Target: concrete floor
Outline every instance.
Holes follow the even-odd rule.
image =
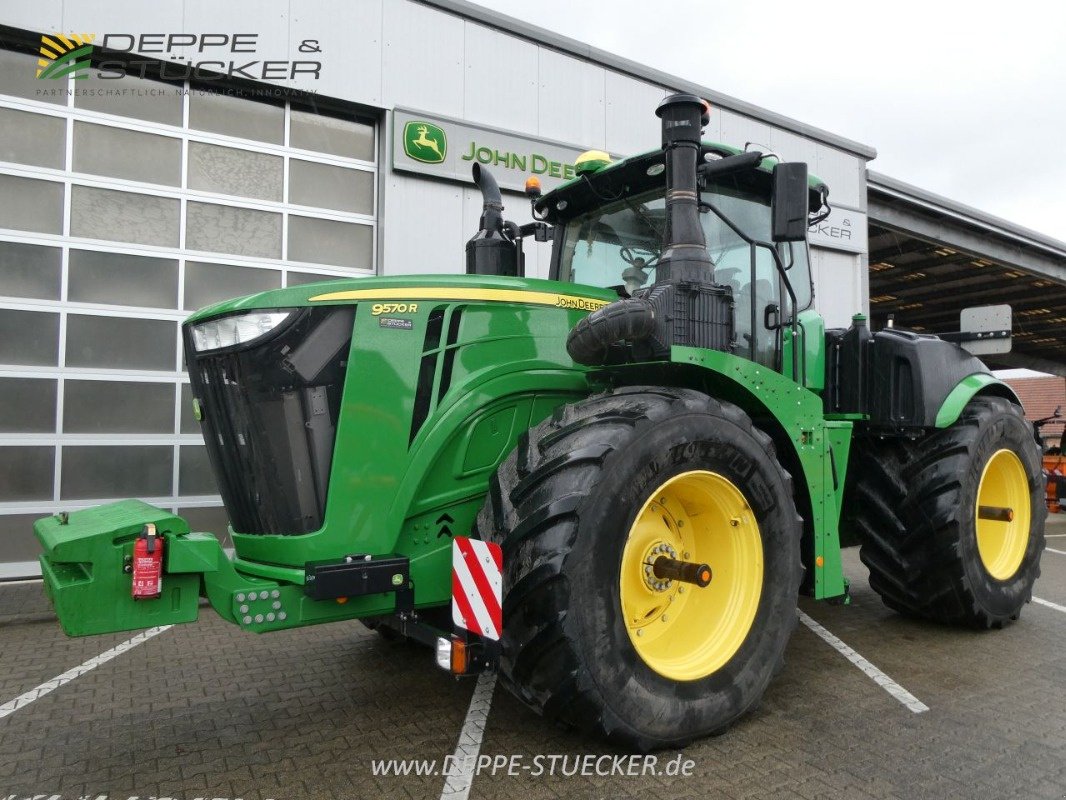
[[[205,609],[199,622],[163,632],[3,717],[3,704],[130,638],[130,634],[78,639],[65,638],[41,597],[39,584],[0,587],[0,800],[13,797],[112,798],[439,798],[446,784],[441,775],[375,776],[374,759],[441,759],[455,751],[475,686],[472,680],[456,681],[435,667],[428,652],[408,644],[385,641],[353,622],[259,636],[239,632]],[[1033,603],[1007,630],[978,633],[906,620],[886,610],[869,588],[855,549],[846,552],[846,569],[853,582],[853,604],[839,607],[801,600],[800,608],[930,708],[916,715],[803,624],[789,645],[787,666],[768,691],[760,709],[723,736],[694,743],[681,756],[692,761],[689,776],[508,775],[484,770],[473,777],[470,798],[671,798],[1045,798],[1063,800],[1066,790],[1066,514],[1049,524],[1048,550],[1034,595],[1063,608]],[[492,696],[480,752],[486,756],[520,756],[528,766],[537,754],[574,757],[624,754],[555,727],[535,716],[499,687]],[[659,753],[660,770],[677,754]]]

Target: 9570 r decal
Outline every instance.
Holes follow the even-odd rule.
[[[373,316],[392,313],[396,314],[417,313],[418,307],[418,303],[373,303],[371,312]]]

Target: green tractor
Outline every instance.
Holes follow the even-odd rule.
[[[957,342],[1009,339],[1009,325],[955,334],[956,341],[890,328],[872,332],[860,314],[848,330],[827,330],[815,310],[806,236],[809,225],[828,212],[828,189],[801,164],[701,141],[709,109],[698,97],[674,94],[661,102],[662,148],[614,163],[604,154],[585,154],[575,179],[545,195],[529,187],[534,221],[522,226],[503,220],[501,194],[488,171],[473,168],[485,200],[479,233],[466,246],[466,275],[343,280],[267,292],[202,309],[183,325],[194,404],[231,525],[234,555],[171,513],[131,500],[38,520],[44,583],[67,634],[85,635],[192,621],[204,596],[222,618],[255,633],[351,619],[432,645],[442,666],[460,674],[495,668],[514,695],[540,714],[641,750],[671,746],[723,730],[755,706],[777,671],[797,620],[796,595],[847,603],[840,541],[856,537],[873,586],[890,608],[906,615],[979,628],[999,627],[1017,618],[1039,573],[1045,516],[1039,449],[1015,394]],[[551,280],[524,278],[524,239],[552,242]]]

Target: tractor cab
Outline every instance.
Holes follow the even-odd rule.
[[[522,239],[529,236],[554,242],[550,276],[551,280],[613,290],[620,298],[637,301],[606,320],[595,316],[591,325],[607,329],[576,328],[567,345],[574,360],[585,365],[666,360],[673,345],[692,346],[735,354],[798,379],[803,372],[802,358],[784,358],[786,347],[799,341],[798,315],[813,304],[813,290],[807,240],[808,227],[829,214],[826,184],[808,177],[805,163],[782,163],[777,156],[702,141],[701,133],[709,117],[708,105],[689,94],[666,98],[656,111],[663,121],[663,148],[611,164],[609,154],[593,150],[579,158],[574,179],[543,197],[535,180],[526,185],[535,222],[520,226],[503,220],[501,195],[490,173],[475,164],[474,179],[485,197],[480,229],[467,245],[467,273],[521,276],[523,270]]]
[[[801,312],[813,303],[813,290],[807,240],[775,242],[770,246],[753,246],[751,242],[771,243],[775,156],[704,142],[699,147],[699,220],[711,261],[706,280],[728,289],[735,307],[734,350],[764,365],[778,368],[782,327],[791,319],[793,308]],[[655,282],[664,249],[667,222],[664,150],[658,150],[611,164],[605,156],[578,161],[578,178],[534,202],[534,214],[555,225],[551,279],[614,289],[621,297],[631,297]],[[828,191],[819,180],[809,181],[809,208],[822,209]]]

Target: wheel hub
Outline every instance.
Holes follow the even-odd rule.
[[[654,570],[654,563],[659,556],[666,556],[675,560],[680,560],[677,551],[671,544],[664,542],[658,542],[648,550],[643,559],[644,569],[644,581],[651,590],[658,593],[667,592],[673,587],[675,582],[669,579],[661,579],[656,576]]]
[[[1016,454],[1008,449],[1000,449],[991,456],[985,466],[978,486],[975,508],[975,529],[979,557],[985,570],[996,580],[1007,581],[1016,574],[1023,563],[1029,542],[1031,519],[1028,480],[1024,466]]]
[[[702,679],[724,666],[740,648],[755,623],[763,581],[763,550],[759,525],[741,490],[723,475],[695,469],[666,479],[647,499],[633,521],[621,558],[619,579],[620,603],[625,627],[636,652],[650,668],[667,678],[684,681]]]

